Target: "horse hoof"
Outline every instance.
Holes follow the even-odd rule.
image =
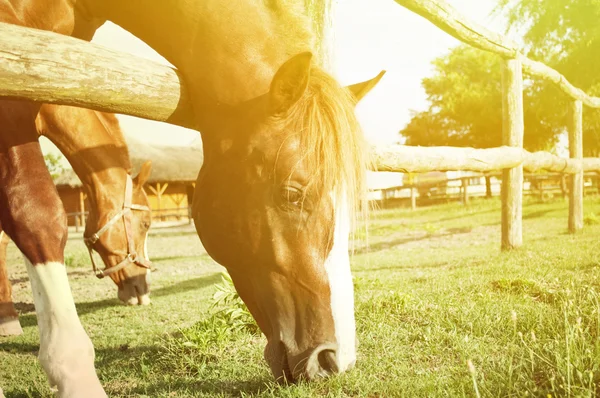
[[[4,318],[0,318],[0,336],[17,336],[23,334],[23,331],[19,321],[19,317],[8,317]]]

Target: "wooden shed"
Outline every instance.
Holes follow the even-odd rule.
[[[195,182],[204,157],[198,140],[188,147],[154,145],[145,143],[130,136],[126,136],[133,168],[132,175],[136,176],[142,164],[147,160],[152,160],[152,172],[149,179],[144,188],[149,200],[153,213],[153,221],[190,220],[190,208]],[[68,169],[59,176],[55,181],[61,199],[69,216],[68,221],[70,226],[84,226],[85,213],[89,207],[84,189],[79,179],[72,169]]]

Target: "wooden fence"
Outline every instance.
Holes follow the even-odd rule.
[[[443,0],[394,0],[399,4],[420,15],[459,40],[483,50],[492,52],[504,58],[502,74],[503,96],[503,144],[510,148],[495,148],[487,150],[460,150],[456,148],[443,150],[439,148],[428,150],[420,148],[422,154],[426,152],[432,156],[429,171],[459,169],[463,170],[484,171],[502,169],[502,249],[508,249],[522,246],[522,206],[523,168],[529,164],[531,168],[542,168],[570,174],[569,185],[569,231],[574,232],[583,229],[583,170],[596,171],[600,170],[599,159],[582,159],[582,111],[583,103],[594,108],[600,108],[600,99],[588,95],[568,82],[566,78],[548,66],[525,57],[517,45],[506,38],[470,21],[457,13],[455,9]],[[523,118],[523,70],[531,76],[549,80],[555,83],[567,95],[571,98],[568,130],[570,159],[564,160],[547,153],[530,154],[523,150],[524,123]],[[464,157],[454,164],[449,159],[461,152],[466,155],[471,152],[466,163]],[[412,171],[411,167],[403,168],[399,163],[393,167],[384,167],[384,169],[398,171],[403,170]],[[377,159],[379,167],[382,158],[389,158],[385,152]],[[418,163],[426,162],[427,156],[421,156]],[[562,166],[564,170],[556,170]]]
[[[402,185],[370,190],[369,197],[370,201],[377,203],[377,206],[383,208],[399,206],[410,206],[413,210],[420,206],[459,201],[467,206],[472,198],[481,197],[489,198],[500,195],[502,179],[502,173],[487,173],[485,174],[476,174],[454,178],[419,181]],[[541,201],[556,197],[566,198],[570,192],[567,182],[567,174],[561,173],[546,173],[544,174],[524,174],[523,195],[534,197]],[[600,195],[600,175],[596,173],[584,173],[584,195]]]
[[[152,223],[177,220],[176,221],[186,220],[190,225],[192,221],[191,205],[186,207],[151,209],[152,215]],[[67,220],[74,219],[75,232],[79,232],[80,228],[85,228],[85,221],[88,215],[88,210],[83,212],[71,212],[67,213]],[[69,225],[73,225],[70,222]]]
[[[439,170],[502,171],[502,249],[518,248],[522,243],[522,198],[523,170],[542,169],[570,174],[569,204],[569,230],[574,233],[583,227],[583,171],[600,171],[600,158],[582,159],[582,105],[600,109],[600,99],[590,96],[572,85],[560,73],[545,65],[526,58],[516,44],[462,17],[444,0],[394,0],[399,4],[424,17],[440,28],[463,42],[503,57],[503,147],[481,150],[466,148],[435,147],[431,148],[398,146],[373,148],[376,170],[416,172]],[[52,33],[0,23],[0,35],[3,39],[0,54],[0,96],[87,107],[99,110],[143,117],[193,128],[193,119],[190,115],[190,103],[187,91],[177,71],[155,62],[105,49],[100,46]],[[569,139],[570,159],[563,159],[546,152],[529,153],[523,150],[523,71],[534,77],[545,79],[555,83],[571,99],[570,106]]]

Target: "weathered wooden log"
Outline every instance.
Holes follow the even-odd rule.
[[[581,171],[600,171],[600,158],[590,158],[576,159],[562,158],[547,152],[530,152],[518,148],[506,146],[486,149],[477,149],[465,147],[447,147],[443,146],[431,147],[396,145],[388,146],[373,146],[371,150],[376,171],[411,172],[446,171],[466,171],[487,172],[510,168],[522,165],[526,171],[535,172],[543,170],[571,174]]]
[[[521,50],[518,45],[505,37],[493,32],[482,26],[471,21],[458,13],[455,8],[444,0],[394,0],[399,4],[425,18],[444,31],[463,42],[483,50],[495,53],[506,58],[520,58],[523,66],[523,71],[533,76],[551,81],[559,86],[571,98],[580,100],[589,107],[600,108],[600,98],[591,96],[569,83],[567,79],[558,72],[542,63],[530,60],[521,54]]]
[[[462,170],[479,171],[491,171],[514,167],[524,163],[524,152],[518,148],[503,147],[486,149],[465,148],[440,146],[436,147],[426,147],[394,145],[390,146],[372,146],[372,157],[378,171],[417,172]]]
[[[565,93],[575,100],[580,100],[586,105],[593,108],[600,108],[600,98],[591,96],[587,94],[582,90],[572,85],[565,77],[555,70],[543,63],[531,60],[525,57],[521,57],[523,64],[523,70],[530,75],[545,79],[554,83]]]
[[[84,107],[109,112],[125,114],[194,128],[187,94],[181,78],[175,69],[146,59],[108,49],[101,46],[51,32],[0,23],[0,96],[44,102]]]
[[[583,229],[583,194],[584,190],[583,171],[579,170],[578,172],[570,176],[569,209],[568,227],[570,232],[574,233]],[[570,102],[568,131],[569,137],[569,149],[570,157],[576,159],[582,159],[583,150],[582,147],[582,137],[583,133],[582,120],[582,102],[578,100]]]
[[[502,71],[502,109],[503,145],[518,147],[522,151],[524,131],[523,92],[522,69],[520,59],[510,59],[503,62]],[[508,169],[503,169],[502,174],[501,197],[502,204],[501,209],[501,249],[506,250],[517,248],[522,245],[522,209],[523,165]]]
[[[439,28],[461,41],[483,50],[493,52],[508,58],[516,58],[520,50],[516,44],[501,35],[497,34],[470,20],[459,14],[450,4],[443,0],[395,0],[397,3],[423,17],[431,22]]]

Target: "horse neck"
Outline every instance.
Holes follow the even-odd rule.
[[[274,73],[290,57],[301,52],[314,50],[314,39],[310,22],[304,14],[304,0],[272,0],[268,2],[240,0],[181,0],[175,1],[153,0],[86,0],[89,8],[96,15],[114,22],[147,43],[181,71],[192,94],[198,118],[204,112],[209,116],[211,111],[202,111],[218,103],[231,104],[242,102],[266,93]]]
[[[52,105],[43,105],[36,121],[38,132],[52,141],[68,160],[86,190],[91,207],[91,211],[98,215],[122,203],[127,175],[130,171],[131,167],[128,150],[124,139],[115,116],[111,114],[104,114],[87,109]]]

